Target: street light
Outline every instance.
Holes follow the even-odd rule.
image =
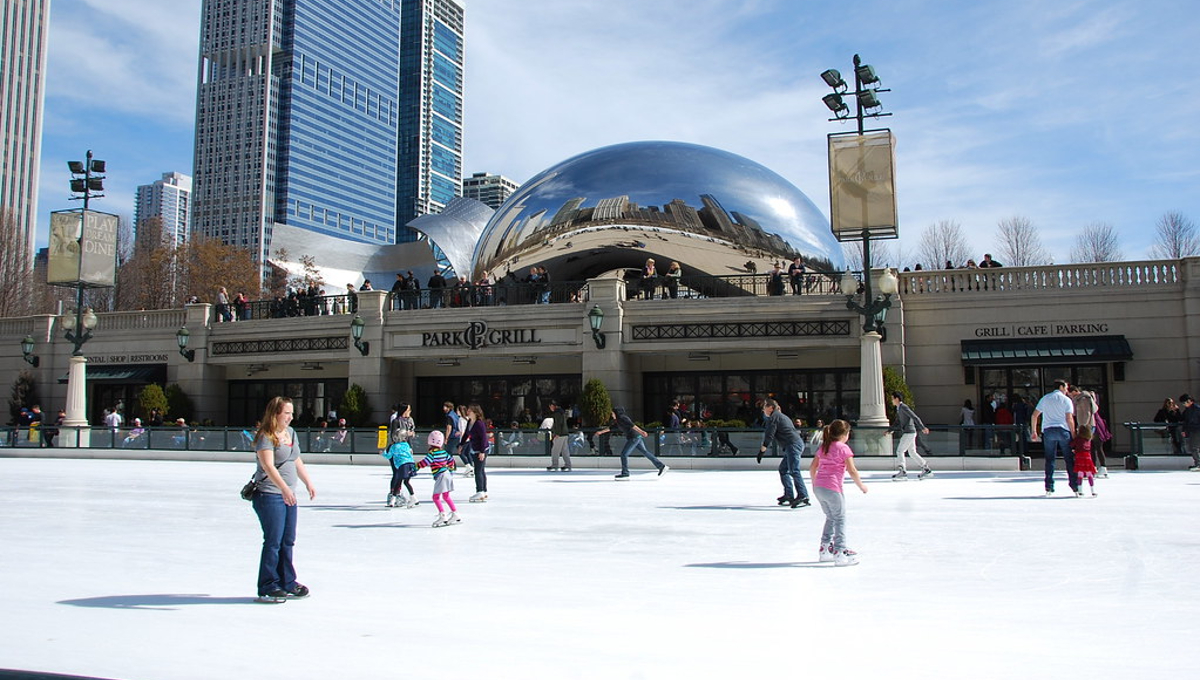
[[[351,334],[354,341],[354,345],[360,352],[363,357],[369,355],[369,342],[362,340],[363,333],[365,325],[365,321],[359,315],[355,315],[351,323]]]
[[[180,354],[189,362],[194,362],[195,358],[195,350],[191,350],[187,349],[190,337],[190,333],[186,327],[181,327],[177,332],[176,336]]]
[[[98,318],[91,308],[83,309],[77,308],[74,317],[68,316],[62,321],[66,331],[64,335],[65,339],[74,344],[73,356],[82,356],[82,346],[94,336],[92,332],[98,324]],[[82,329],[82,333],[76,333],[78,329]]]
[[[592,338],[597,349],[604,349],[606,345],[606,335],[600,332],[604,317],[604,312],[597,303],[589,312],[587,316],[592,332]]]
[[[100,192],[104,191],[103,181],[105,177],[101,174],[106,172],[106,161],[93,159],[92,151],[88,150],[86,154],[86,162],[74,161],[67,162],[70,171],[73,176],[70,181],[71,193],[83,194],[80,196],[71,196],[69,200],[84,200],[83,209],[87,211],[90,198],[104,197]]]
[[[22,350],[24,360],[35,368],[39,367],[41,358],[33,354],[35,342],[31,335],[27,335],[20,343]]]

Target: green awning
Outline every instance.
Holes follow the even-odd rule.
[[[86,369],[86,378],[88,382],[97,381],[118,382],[139,384],[164,383],[166,378],[166,366],[158,366],[130,365],[128,366],[88,365]],[[61,384],[67,383],[69,374],[64,374],[57,380]]]
[[[1127,361],[1133,358],[1132,350],[1124,335],[1078,336],[1049,338],[965,340],[961,341],[961,355],[963,365],[1002,365],[1068,363],[1097,363]]]

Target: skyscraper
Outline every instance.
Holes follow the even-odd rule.
[[[161,179],[150,184],[137,186],[134,216],[137,243],[139,247],[155,247],[165,244],[177,246],[186,241],[189,235],[192,177],[176,172],[164,172]],[[148,228],[150,218],[158,218],[162,221],[155,229]]]
[[[397,225],[403,225],[421,215],[438,212],[461,193],[463,118],[464,18],[462,5],[454,0],[402,0],[401,25],[399,156],[397,207]]]
[[[192,215],[193,233],[251,249],[260,262],[288,244],[271,242],[273,224],[282,223],[336,237],[367,243],[389,244],[396,242],[397,147],[401,0],[358,0],[350,3],[321,0],[204,0],[202,12]]]
[[[505,176],[478,172],[462,180],[463,196],[480,201],[494,210],[498,210],[505,200],[518,189],[518,184]]]
[[[23,241],[26,263],[32,260],[36,227],[37,192],[41,141],[49,0],[6,0],[1,12],[2,39],[0,43],[0,96],[4,97],[0,110],[0,129],[2,136],[0,151],[0,220],[11,220]]]

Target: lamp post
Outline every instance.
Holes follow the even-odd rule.
[[[891,116],[883,112],[878,93],[891,91],[883,88],[875,70],[856,54],[853,58],[854,91],[837,70],[830,69],[820,73],[822,80],[834,91],[821,98],[834,117],[829,121],[844,122],[850,119],[850,109],[844,98],[852,95],[857,132],[829,136],[830,168],[831,227],[839,241],[861,241],[863,257],[861,303],[855,299],[860,292],[859,283],[849,271],[844,273],[840,290],[847,298],[846,307],[862,316],[859,425],[882,429],[888,425],[884,401],[880,344],[885,338],[883,318],[897,289],[897,279],[888,268],[879,278],[879,296],[874,293],[871,265],[871,238],[897,238],[892,143],[890,130],[864,130],[864,119]],[[880,450],[884,449],[887,437],[885,431],[876,444]]]
[[[604,312],[597,303],[589,312],[587,316],[592,332],[592,338],[597,349],[604,349],[606,345],[606,336],[600,331],[604,317]]]
[[[195,350],[188,349],[190,334],[186,327],[181,327],[176,334],[180,354],[189,362],[194,362],[195,358]]]
[[[31,335],[27,335],[20,343],[24,360],[35,368],[40,367],[40,357],[33,354],[35,342]]]
[[[365,324],[365,322],[360,315],[355,315],[351,323],[351,334],[354,342],[354,346],[359,350],[362,356],[367,356],[369,353],[370,342],[362,340]]]

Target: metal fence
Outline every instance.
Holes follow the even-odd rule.
[[[1154,422],[1126,422],[1122,424],[1130,431],[1131,439],[1131,447],[1130,454],[1134,456],[1179,456],[1190,455],[1186,452],[1183,434],[1180,425]]]
[[[51,426],[47,427],[6,427],[0,430],[0,447],[34,448],[47,446],[98,449],[209,451],[253,451],[253,430],[232,427],[122,427],[114,429],[105,427],[73,428]],[[644,443],[656,456],[679,457],[723,456],[756,457],[762,438],[762,430],[755,428],[715,428],[668,430],[659,428],[650,432]],[[921,437],[934,457],[974,456],[979,457],[1025,456],[1029,449],[1028,429],[1023,426],[989,426],[969,427],[932,425],[930,434]],[[296,428],[301,450],[307,453],[349,454],[380,452],[381,428]],[[492,433],[494,456],[549,456],[551,443],[547,432],[534,429],[499,429]],[[600,456],[619,455],[626,439],[618,434],[595,435],[596,429],[572,430],[567,438],[570,456]],[[857,428],[852,428],[850,445],[858,455],[889,456],[891,452],[871,452],[876,447],[866,446],[866,442],[879,440],[892,431],[886,428]],[[418,441],[422,443],[430,430],[418,432]],[[892,453],[899,436],[894,436],[891,449]],[[768,455],[779,456],[773,446]]]

